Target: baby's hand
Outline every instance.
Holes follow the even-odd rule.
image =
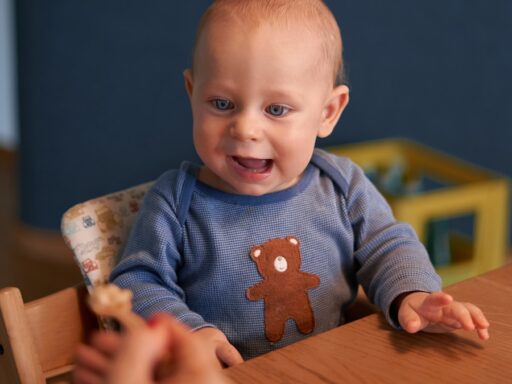
[[[400,324],[403,329],[410,333],[415,333],[422,330],[426,332],[438,333],[447,332],[459,329],[472,330],[476,330],[480,339],[485,340],[489,339],[489,323],[480,309],[476,306],[470,303],[465,303],[456,301],[448,294],[441,292],[428,293],[424,292],[413,292],[405,295],[399,304],[398,319]]]
[[[234,346],[230,344],[225,335],[218,329],[210,327],[206,327],[198,330],[195,333],[200,337],[205,348],[209,348],[216,357],[219,362],[219,367],[227,366],[228,367],[242,363],[243,359],[240,354]]]

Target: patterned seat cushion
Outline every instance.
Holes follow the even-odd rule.
[[[128,189],[110,194],[78,204],[66,211],[62,218],[61,231],[67,245],[71,248],[89,291],[95,286],[107,282],[110,273],[126,241],[130,228],[142,202],[143,197],[154,182],[149,182]]]

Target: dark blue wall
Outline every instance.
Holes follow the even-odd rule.
[[[208,0],[185,2],[163,0],[142,1],[110,0],[54,0],[50,1],[20,0],[17,4],[17,12],[20,89],[21,219],[36,227],[58,228],[61,214],[75,203],[155,178],[167,168],[177,166],[182,159],[196,159],[192,145],[190,112],[181,74],[188,64],[196,26]],[[509,148],[512,142],[512,49],[512,2],[507,0],[482,1],[478,0],[382,1],[377,0],[339,1],[326,1],[339,19],[343,32],[351,93],[351,102],[334,134],[320,142],[321,146],[395,136],[411,138],[492,169],[512,176],[512,162]]]

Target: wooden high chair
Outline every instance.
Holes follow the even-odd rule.
[[[126,241],[130,228],[142,202],[143,197],[152,184],[150,182],[84,202],[71,208],[63,215],[61,229],[64,239],[74,253],[76,262],[82,273],[85,285],[65,289],[56,293],[28,303],[24,303],[20,291],[16,288],[0,288],[0,384],[12,384],[69,383],[74,353],[78,344],[86,340],[92,331],[99,328],[97,319],[84,303],[88,290],[92,291],[95,286],[106,282],[113,266]],[[347,312],[346,321],[351,321],[375,312],[375,307],[371,305],[360,288],[356,301]]]
[[[96,317],[86,306],[85,299],[87,292],[84,285],[78,285],[24,304],[19,288],[11,287],[0,289],[0,384],[33,384],[70,382],[69,372],[72,370],[73,356],[78,344],[85,341],[93,330],[98,329],[98,323]]]
[[[141,203],[143,196],[152,183],[147,183],[121,191],[93,199],[70,208],[63,216],[61,229],[65,241],[74,252],[75,260],[81,271],[84,278],[84,284],[68,288],[51,295],[24,304],[21,293],[18,288],[11,287],[0,289],[0,384],[14,384],[69,383],[74,354],[78,344],[86,340],[92,331],[99,328],[97,319],[87,306],[85,300],[88,291],[92,290],[95,285],[105,283],[113,264],[126,239],[129,229]]]
[[[84,284],[66,289],[31,302],[25,303],[18,288],[11,287],[0,289],[0,384],[15,384],[66,383],[71,382],[69,374],[72,368],[73,358],[77,345],[86,340],[92,331],[99,328],[97,318],[88,308],[85,302],[87,292],[92,290],[95,285],[106,282],[111,269],[115,263],[117,255],[122,248],[145,193],[152,183],[146,183],[121,191],[99,197],[72,207],[63,215],[61,228],[64,239],[74,253],[76,262],[80,269],[84,278]]]

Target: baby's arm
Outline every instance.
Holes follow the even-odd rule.
[[[134,224],[123,255],[110,276],[111,281],[118,286],[129,289],[133,292],[133,309],[144,318],[149,318],[157,312],[166,312],[177,318],[205,339],[205,348],[223,364],[229,366],[236,364],[242,361],[240,354],[228,341],[225,335],[206,321],[200,314],[190,309],[185,299],[185,292],[179,283],[179,271],[182,265],[191,262],[182,256],[182,247],[183,229],[175,212],[176,204],[173,200],[173,193],[163,189],[162,185],[172,185],[172,180],[165,179],[165,174],[146,195],[143,206]]]
[[[476,330],[480,339],[485,340],[489,339],[489,323],[481,310],[473,304],[469,303],[456,301],[449,295],[443,292],[435,292],[431,293],[423,292],[410,292],[400,295],[394,302],[393,308],[398,308],[398,320],[402,328],[409,333],[415,333],[419,331],[437,333],[448,332],[459,329],[472,330]]]
[[[182,247],[183,227],[177,217],[173,191],[165,185],[176,184],[170,173],[163,175],[147,193],[142,207],[132,226],[131,231],[121,258],[113,269],[110,278],[111,282],[122,288],[129,289],[133,294],[133,310],[146,319],[159,312],[167,312],[180,320],[192,329],[196,329],[209,325],[200,314],[194,311],[187,305],[185,292],[179,281],[179,272],[182,266],[190,261],[184,259]]]

